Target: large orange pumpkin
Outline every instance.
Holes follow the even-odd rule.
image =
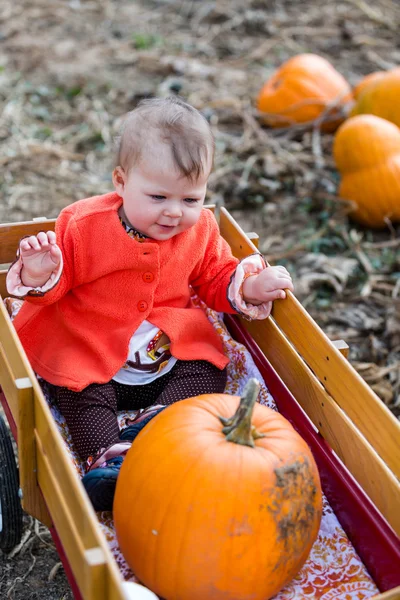
[[[327,60],[320,56],[308,53],[294,56],[283,64],[271,77],[262,88],[257,99],[257,108],[264,114],[263,119],[265,123],[273,127],[281,127],[301,123],[312,122],[319,118],[332,102],[336,105],[324,115],[324,129],[334,130],[344,119],[346,115],[345,108],[352,97],[350,86],[344,78]]]
[[[351,215],[355,219],[365,225],[376,228],[385,226],[385,216],[394,222],[400,220],[400,129],[391,122],[373,115],[360,115],[348,119],[338,130],[335,137],[333,148],[333,153],[336,165],[341,175],[341,181],[338,194],[343,198],[355,202],[355,208]]]
[[[120,548],[139,580],[153,591],[167,600],[268,600],[293,578],[306,560],[318,532],[321,514],[321,492],[318,471],[308,446],[279,413],[255,403],[259,389],[257,380],[250,380],[242,398],[221,394],[203,395],[176,403],[155,417],[137,437],[125,459],[118,480],[114,504],[114,521]]]
[[[374,78],[371,76],[370,82],[359,90],[357,99],[351,111],[351,116],[362,114],[372,114],[390,121],[400,127],[400,68],[395,68],[382,74],[376,73]]]

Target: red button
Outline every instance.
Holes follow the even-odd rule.
[[[145,272],[142,277],[144,281],[145,282],[150,283],[154,280],[154,276],[152,272]]]
[[[144,301],[140,301],[137,305],[138,310],[141,312],[143,312],[147,310],[148,304]]]

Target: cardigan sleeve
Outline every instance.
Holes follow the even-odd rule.
[[[56,241],[62,252],[62,268],[52,274],[47,282],[40,288],[29,288],[24,286],[20,287],[20,296],[30,303],[41,305],[48,305],[56,302],[60,299],[74,286],[75,276],[75,265],[79,264],[78,251],[79,253],[79,233],[73,216],[68,210],[64,210],[60,214],[56,222]],[[6,281],[9,293],[14,293],[10,288],[14,288],[16,279],[22,268],[22,262],[18,251],[16,261],[10,266]]]
[[[63,259],[62,254],[60,263],[56,269],[51,274],[48,280],[43,285],[35,287],[24,285],[21,278],[21,275],[24,264],[20,254],[20,249],[18,249],[16,258],[9,268],[6,279],[7,290],[10,295],[23,299],[30,296],[42,296],[47,292],[57,285],[63,270]]]
[[[243,295],[243,284],[247,277],[256,275],[266,268],[269,268],[263,257],[260,253],[255,253],[246,257],[241,260],[232,276],[230,284],[228,288],[228,298],[233,308],[247,320],[261,320],[266,318],[270,315],[273,303],[271,301],[262,303],[258,305],[253,305],[245,301]]]
[[[196,293],[206,304],[210,308],[220,312],[234,313],[237,312],[228,299],[228,287],[239,261],[233,256],[229,245],[220,234],[218,225],[213,214],[209,211],[205,209],[204,214],[203,230],[205,245],[203,255],[197,264],[191,276],[190,283]]]
[[[249,275],[255,275],[268,266],[260,253],[256,253],[245,258],[240,261],[233,256],[229,245],[220,234],[218,226],[214,216],[211,212],[207,211],[205,232],[206,246],[204,255],[190,282],[194,290],[203,301],[212,309],[228,313],[238,313],[250,320],[256,319],[258,320],[267,318],[271,312],[272,302],[268,302],[255,306],[245,302],[243,296],[242,289],[244,281]]]

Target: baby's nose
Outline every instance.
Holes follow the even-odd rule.
[[[182,216],[182,210],[180,202],[171,202],[165,207],[164,214],[171,217],[178,217]]]

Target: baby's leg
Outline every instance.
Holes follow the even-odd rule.
[[[138,434],[156,414],[165,407],[157,404],[157,399],[162,392],[171,375],[171,371],[163,376],[156,379],[150,383],[140,386],[122,384],[113,380],[112,384],[114,388],[117,399],[117,406],[118,410],[133,410],[146,409],[138,414],[134,419],[127,419],[120,433],[120,440],[133,442]]]
[[[112,384],[117,400],[117,410],[121,411],[142,409],[150,406],[156,403],[157,399],[165,387],[171,376],[171,371],[147,384],[143,385],[129,385],[120,383],[113,380],[110,383]]]
[[[117,417],[117,403],[113,385],[109,384],[91,384],[80,392],[76,392],[60,387],[56,388],[56,398],[58,406],[66,421],[74,444],[82,460],[86,461],[89,456],[95,457],[102,448],[106,448],[119,441],[119,429]]]
[[[113,386],[109,384],[91,384],[80,392],[74,392],[66,388],[56,388],[56,399],[59,407],[66,421],[76,448],[81,458],[86,461],[86,473],[82,479],[83,484],[95,510],[112,510],[115,488],[120,469],[124,458],[131,445],[131,441],[120,441],[119,436],[119,429],[117,417],[117,401]]]
[[[185,361],[179,360],[170,372],[171,376],[164,389],[157,400],[157,404],[168,405],[183,399],[203,394],[218,393],[224,393],[227,379],[227,369],[220,370],[212,364],[206,361],[201,360],[197,361]]]
[[[154,407],[154,411],[148,411],[148,417],[144,412],[142,417],[136,420],[121,431],[120,439],[133,441],[141,430],[166,406],[183,399],[205,393],[224,393],[227,377],[226,368],[222,371],[207,361],[178,361],[170,372],[149,384],[142,386],[128,386],[113,382],[118,400],[118,408],[133,408]]]

